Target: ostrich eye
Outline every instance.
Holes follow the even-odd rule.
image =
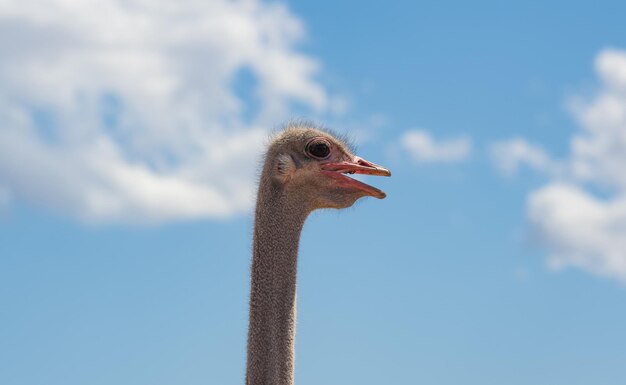
[[[322,159],[328,157],[330,154],[330,144],[325,140],[316,139],[312,141],[308,144],[306,149],[307,153],[316,158]]]

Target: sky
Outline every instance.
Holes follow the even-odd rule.
[[[291,119],[306,118],[352,137],[362,157],[392,169],[393,177],[366,179],[387,192],[386,200],[364,199],[348,210],[315,212],[307,221],[302,236],[298,266],[298,319],[296,345],[297,384],[623,384],[626,379],[626,119],[626,40],[623,2],[447,2],[291,1],[140,1],[0,0],[0,383],[16,385],[89,384],[240,384],[244,381],[253,205],[261,155],[270,135]]]

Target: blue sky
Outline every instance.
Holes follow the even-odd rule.
[[[389,194],[385,201],[365,200],[344,212],[324,211],[312,214],[303,231],[299,264],[296,378],[297,384],[623,384],[626,379],[626,243],[626,37],[623,20],[626,8],[621,2],[553,2],[546,4],[371,2],[227,2],[219,0],[169,3],[45,1],[31,7],[14,0],[0,6],[0,378],[2,384],[241,384],[244,378],[253,198],[259,156],[268,133],[292,117],[308,117],[353,136],[364,158],[391,168],[394,177],[370,180]]]

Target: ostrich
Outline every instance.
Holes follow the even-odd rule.
[[[308,124],[292,124],[274,138],[267,151],[259,185],[254,229],[246,378],[246,385],[292,385],[294,380],[294,352],[296,305],[296,274],[298,245],[301,231],[308,214],[318,208],[348,208],[358,199],[367,196],[383,199],[386,195],[383,191],[343,175],[353,173],[386,176],[391,176],[390,171],[354,155],[345,143],[329,133]]]

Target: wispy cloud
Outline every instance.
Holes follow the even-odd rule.
[[[416,129],[405,132],[400,141],[402,148],[417,162],[423,163],[444,162],[457,162],[462,161],[470,156],[472,148],[472,144],[470,139],[465,137],[459,137],[447,139],[434,139],[429,132],[422,130],[414,130]]]
[[[504,170],[513,170],[521,161],[548,172],[550,183],[530,193],[527,203],[528,216],[535,233],[550,251],[549,266],[556,269],[574,266],[598,275],[614,278],[626,283],[626,51],[607,49],[599,53],[596,59],[596,70],[602,82],[599,90],[592,97],[578,99],[572,102],[572,111],[580,125],[580,130],[570,140],[570,154],[560,164],[558,173],[551,172],[555,164],[544,152],[517,139],[510,142],[508,146],[496,145],[500,150],[496,158],[509,162]],[[504,155],[505,149],[514,150],[508,155]]]
[[[558,166],[542,148],[528,142],[522,138],[514,138],[512,139],[496,142],[490,145],[490,154],[495,165],[503,174],[511,176],[516,173],[522,165],[526,165],[534,169],[552,174],[557,171]]]
[[[175,2],[165,1],[19,1],[7,0],[0,7],[0,181],[11,196],[43,205],[84,220],[150,222],[199,217],[229,216],[251,206],[256,163],[268,129],[287,116],[290,105],[295,102],[316,114],[343,108],[316,79],[320,63],[296,48],[306,35],[300,21],[284,5],[251,0],[242,2],[189,0]]]

